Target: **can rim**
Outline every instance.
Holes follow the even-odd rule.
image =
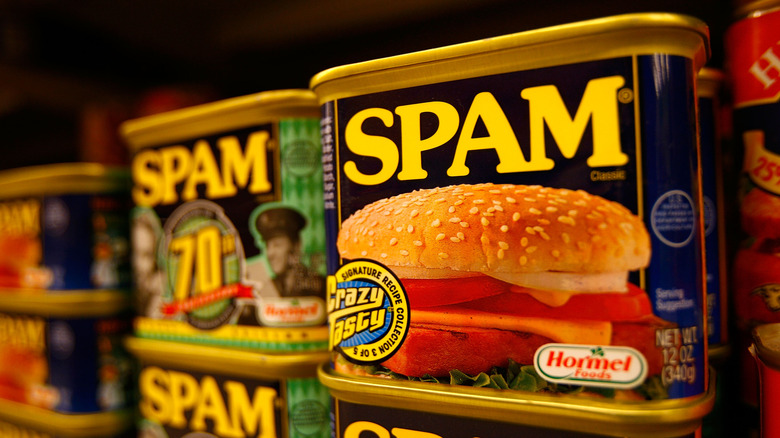
[[[315,91],[325,83],[357,76],[368,71],[390,70],[460,58],[465,58],[484,52],[497,52],[514,48],[527,47],[540,44],[612,33],[624,30],[633,30],[639,27],[652,28],[672,28],[691,31],[699,35],[705,41],[706,59],[711,55],[709,28],[704,22],[697,18],[682,14],[659,12],[644,12],[618,15],[558,25],[441,47],[330,68],[313,76],[310,81],[310,89]]]
[[[115,290],[72,290],[61,291],[22,289],[0,289],[0,311],[15,312],[48,317],[72,317],[77,318],[115,315],[130,308],[130,292]]]
[[[698,429],[704,416],[712,410],[715,402],[715,371],[710,368],[708,390],[703,395],[681,399],[646,402],[611,402],[598,400],[529,393],[509,393],[505,391],[481,388],[456,387],[420,382],[396,382],[376,378],[345,375],[335,372],[326,364],[317,369],[320,382],[329,389],[334,398],[358,404],[378,404],[382,406],[410,410],[414,410],[548,428],[554,423],[556,429],[575,431],[594,430],[608,436],[675,436],[693,432]]]
[[[708,357],[709,363],[717,366],[724,363],[731,356],[732,352],[732,347],[727,343],[723,344],[713,345],[708,345]]]
[[[217,132],[222,128],[226,130],[287,116],[305,113],[320,114],[316,97],[312,91],[307,89],[285,89],[266,91],[202,104],[129,120],[122,123],[118,129],[131,150],[174,139],[183,139],[188,135],[194,136]]]
[[[130,184],[129,170],[124,167],[118,166],[109,166],[98,163],[86,162],[72,162],[14,168],[0,172],[0,199],[5,199],[13,197],[70,193],[78,194],[123,192],[129,190]]]
[[[715,81],[720,82],[726,80],[726,75],[723,71],[716,68],[710,67],[704,67],[699,71],[698,76],[698,80],[711,81]]]
[[[125,338],[125,347],[138,358],[151,364],[178,367],[185,370],[190,370],[251,378],[315,378],[317,367],[329,359],[328,351],[315,351],[304,353],[288,353],[270,354],[252,350],[192,344],[184,342],[148,339],[136,337]]]
[[[726,79],[726,75],[723,71],[710,67],[704,67],[699,72],[697,76],[697,91],[700,97],[715,97],[723,89]]]
[[[4,399],[0,399],[0,420],[5,420],[24,427],[28,427],[65,437],[94,437],[115,436],[131,427],[134,421],[134,416],[131,410],[127,409],[90,413],[65,413],[49,410]]]
[[[761,324],[752,330],[752,335],[757,356],[761,360],[769,365],[773,368],[780,369],[780,323]]]

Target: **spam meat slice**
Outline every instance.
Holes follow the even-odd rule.
[[[468,374],[475,374],[489,371],[493,366],[506,367],[509,359],[522,364],[531,364],[536,350],[544,344],[555,342],[605,346],[610,345],[628,346],[638,350],[648,361],[648,375],[660,374],[663,363],[662,353],[655,348],[655,332],[675,325],[651,315],[646,315],[632,321],[612,321],[561,319],[512,315],[507,308],[493,312],[478,311],[464,306],[443,306],[437,311],[412,310],[412,323],[408,334],[398,352],[382,365],[402,375],[421,377],[427,375],[436,377],[445,376],[452,370],[458,370]],[[493,300],[486,298],[480,304],[486,304]]]

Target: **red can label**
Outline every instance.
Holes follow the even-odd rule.
[[[780,129],[776,123],[780,108],[780,12],[771,12],[735,23],[727,34],[727,47],[729,54],[735,104],[734,118],[735,138],[743,151],[742,183],[740,217],[744,238],[735,258],[734,274],[735,309],[739,326],[744,330],[758,323],[780,321],[780,221]]]
[[[734,141],[742,151],[742,165],[739,190],[741,241],[733,262],[733,305],[737,330],[737,347],[743,382],[741,397],[743,401],[754,405],[758,403],[756,368],[747,351],[751,327],[764,323],[780,321],[780,221],[780,128],[777,124],[780,109],[780,10],[746,18],[733,24],[725,36],[734,100]]]

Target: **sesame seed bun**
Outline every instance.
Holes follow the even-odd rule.
[[[368,258],[389,266],[442,271],[458,271],[514,273],[555,271],[560,272],[593,273],[635,270],[647,266],[650,258],[649,236],[643,222],[622,205],[580,190],[557,189],[539,186],[481,184],[477,185],[458,185],[413,191],[377,201],[356,212],[343,222],[337,243],[340,254],[345,259]]]

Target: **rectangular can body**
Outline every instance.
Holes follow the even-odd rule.
[[[222,436],[248,437],[329,438],[329,393],[316,377],[316,366],[327,359],[325,352],[307,354],[264,356],[258,352],[233,350],[137,338],[128,340],[128,347],[140,360],[138,433],[178,437],[198,432]]]
[[[135,294],[140,315],[135,322],[136,334],[143,337],[278,351],[326,349],[324,286],[325,282],[323,205],[317,104],[312,93],[306,90],[279,90],[231,99],[126,122],[122,131],[132,150],[132,232]]]
[[[110,169],[93,163],[75,163],[14,169],[0,173],[0,288],[12,291],[56,291],[128,289],[130,285],[130,267],[128,247],[129,177],[122,169]]]
[[[330,345],[336,354],[333,366],[340,371],[456,384],[586,396],[648,400],[682,399],[706,393],[708,381],[702,211],[696,105],[696,75],[706,55],[707,31],[687,17],[648,14],[606,18],[336,68],[316,75],[311,84],[322,103],[323,154],[328,248]]]

